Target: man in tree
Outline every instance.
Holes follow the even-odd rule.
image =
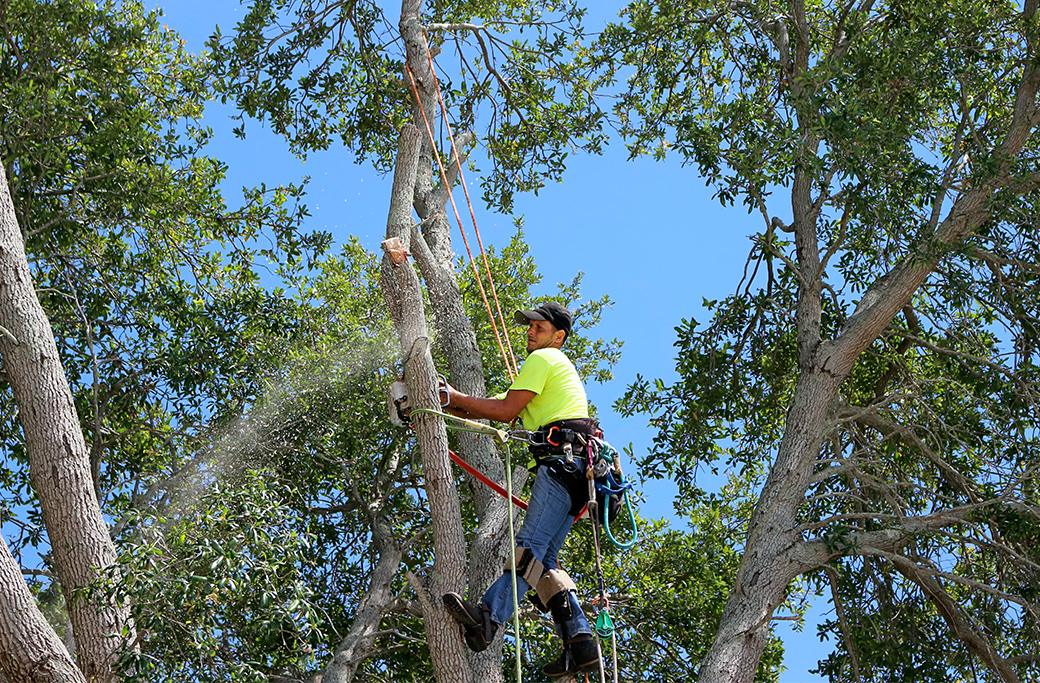
[[[574,581],[558,566],[558,555],[577,511],[587,502],[586,463],[583,457],[589,439],[599,431],[596,421],[589,418],[586,393],[574,366],[560,349],[572,327],[572,316],[566,308],[555,302],[547,302],[529,311],[516,311],[514,318],[519,324],[528,324],[527,343],[528,357],[507,393],[491,398],[476,398],[446,386],[449,412],[464,417],[509,422],[521,416],[525,428],[535,433],[531,449],[538,467],[525,520],[516,536],[515,567],[508,563],[505,571],[475,606],[455,593],[444,594],[443,601],[450,614],[462,625],[466,643],[475,653],[484,650],[493,639],[500,624],[512,616],[513,609],[511,572],[516,571],[517,590],[521,595],[534,586],[540,606],[550,613],[565,644],[560,658],[544,667],[542,672],[551,677],[598,669],[600,654],[587,619],[578,603]]]

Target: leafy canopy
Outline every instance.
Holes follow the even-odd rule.
[[[841,556],[808,577],[844,609],[820,628],[838,648],[821,666],[831,680],[997,680],[996,669],[979,668],[979,642],[990,643],[1022,678],[1036,674],[1028,643],[1036,638],[1036,550],[1021,534],[1040,520],[1035,491],[1036,344],[1037,148],[1032,136],[1010,163],[1000,150],[1012,127],[1020,79],[1035,61],[1035,19],[1019,3],[910,0],[853,4],[684,1],[630,3],[625,23],[605,30],[593,59],[611,75],[627,79],[616,113],[633,154],[677,155],[697,168],[725,205],[739,202],[762,218],[762,229],[752,240],[747,268],[732,297],[707,303],[708,322],[684,321],[677,331],[677,382],[638,379],[617,409],[648,414],[659,435],[642,465],[654,476],[673,476],[694,500],[699,495],[695,475],[704,465],[764,477],[785,436],[806,427],[786,421],[798,383],[811,370],[812,342],[839,340],[852,316],[876,303],[870,298],[900,261],[939,259],[932,274],[882,335],[860,356],[831,410],[798,515],[796,534]],[[933,239],[956,202],[975,188],[991,188],[986,220],[975,235],[948,248]],[[883,532],[901,540],[893,550],[859,543]]]

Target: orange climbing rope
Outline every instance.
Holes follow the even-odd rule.
[[[435,85],[438,101],[440,105],[454,156],[458,165],[459,180],[465,195],[492,296],[498,316],[498,322],[492,310],[490,302],[468,240],[457,205],[451,192],[444,164],[438,149],[431,125],[420,99],[414,75],[410,67],[406,64],[406,68],[438,167],[443,185],[448,192],[448,196],[464,243],[475,278],[510,380],[514,379],[520,370],[507,332],[508,327],[504,318],[488,260],[484,247],[464,176],[461,160],[456,147],[447,111],[439,85],[429,47],[424,36],[424,43]],[[499,328],[501,322],[501,333]]]
[[[423,33],[423,39],[435,85],[438,101],[440,105],[452,150],[453,155],[458,162],[460,183],[464,193],[473,225],[481,256],[484,264],[496,309],[503,331],[508,328],[499,301],[495,284],[479,230],[473,206],[465,179],[460,157],[455,142],[455,137],[451,128],[450,119],[443,96],[441,92],[432,57],[425,35]],[[505,335],[514,369],[518,372],[518,365],[508,335]]]

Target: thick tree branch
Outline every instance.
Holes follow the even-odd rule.
[[[391,589],[397,575],[403,555],[401,547],[395,542],[392,526],[382,513],[385,500],[376,500],[367,506],[373,537],[374,552],[378,558],[373,569],[368,588],[360,601],[349,631],[336,647],[335,655],[324,671],[323,683],[349,683],[353,681],[360,663],[374,652],[374,643],[380,632],[378,628],[385,613],[395,597]]]
[[[958,639],[982,662],[994,671],[1006,683],[1019,683],[1020,679],[1010,663],[1001,656],[989,640],[983,633],[972,628],[963,615],[961,609],[956,600],[949,595],[934,575],[921,569],[919,565],[909,559],[895,555],[886,557],[901,574],[919,586]]]
[[[466,154],[460,151],[460,158],[456,157],[444,168],[444,176],[439,184],[434,187],[432,191],[424,193],[416,192],[415,203],[415,208],[418,214],[423,217],[428,217],[441,211],[445,211],[452,191],[455,187],[460,174],[462,164],[466,159]],[[457,135],[452,148],[462,151],[471,145],[475,137],[471,130]]]
[[[790,555],[793,560],[804,567],[806,571],[820,568],[835,558],[847,555],[883,555],[899,552],[916,537],[921,534],[963,524],[973,506],[953,511],[946,511],[932,515],[904,519],[898,527],[892,527],[878,531],[852,532],[842,535],[797,542],[791,549]]]

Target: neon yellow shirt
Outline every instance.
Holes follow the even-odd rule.
[[[554,348],[537,349],[530,353],[509,390],[526,390],[534,392],[535,396],[520,413],[525,429],[532,431],[555,421],[588,417],[588,407],[586,393],[574,366],[561,350]]]

